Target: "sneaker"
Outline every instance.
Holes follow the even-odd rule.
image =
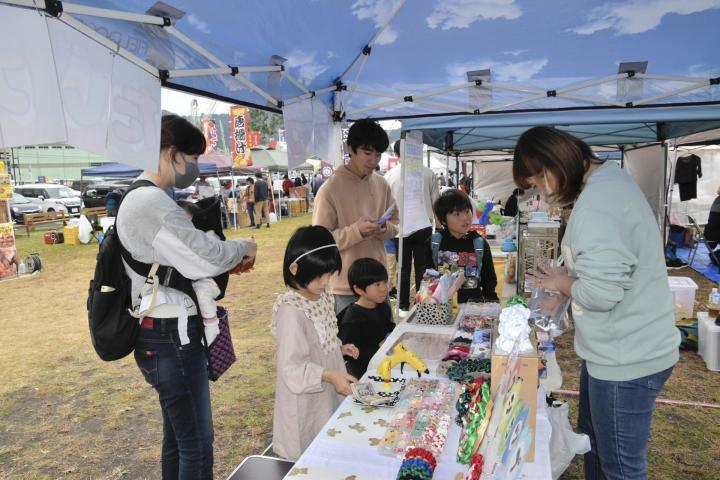
[[[683,268],[687,266],[688,265],[684,262],[676,258],[672,259],[666,259],[666,267],[671,270]]]
[[[403,319],[407,318],[408,314],[409,314],[408,310],[399,310],[398,318]]]
[[[257,224],[255,227],[256,229],[260,229],[261,228],[261,224]]]
[[[266,228],[270,228],[270,224],[268,224],[267,223]]]

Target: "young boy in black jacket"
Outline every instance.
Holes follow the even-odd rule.
[[[469,301],[499,301],[495,291],[497,280],[489,244],[476,231],[470,231],[473,217],[472,205],[468,196],[462,191],[454,189],[445,191],[436,201],[433,210],[445,229],[434,235],[432,245],[433,257],[436,267],[440,268],[444,267],[452,271],[460,269],[464,271],[466,280],[458,292],[458,303],[465,303]]]
[[[388,293],[388,274],[384,265],[373,258],[360,258],[353,262],[348,272],[348,282],[354,293],[360,298],[338,314],[338,336],[344,344],[349,342],[355,345],[359,351],[359,358],[344,357],[348,373],[359,379],[365,373],[370,360],[378,350],[380,345],[394,328],[391,309],[386,300]]]

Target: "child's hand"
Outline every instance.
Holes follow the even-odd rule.
[[[322,380],[331,383],[338,394],[345,395],[351,395],[352,391],[350,385],[357,382],[356,378],[348,373],[334,370],[325,370],[322,375]]]
[[[349,356],[353,358],[353,359],[357,359],[359,355],[359,351],[357,347],[353,344],[346,344],[341,346],[341,353],[345,356]]]

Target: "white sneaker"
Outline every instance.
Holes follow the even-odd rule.
[[[404,319],[408,316],[409,312],[406,310],[399,310],[398,316],[400,319]]]

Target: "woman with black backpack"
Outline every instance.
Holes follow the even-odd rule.
[[[159,163],[157,170],[146,170],[129,189],[119,208],[116,223],[118,237],[123,247],[132,257],[130,262],[124,261],[125,270],[131,280],[133,305],[140,313],[140,328],[134,352],[136,362],[145,379],[158,393],[163,418],[162,479],[211,479],[213,474],[213,431],[206,354],[202,341],[203,326],[192,281],[221,276],[240,264],[253,261],[256,253],[256,246],[253,240],[222,241],[216,236],[197,229],[183,210],[166,193],[171,187],[185,189],[199,176],[197,158],[205,149],[205,139],[201,131],[179,116],[166,114],[162,119]],[[145,275],[147,268],[138,273],[136,266],[143,265],[159,269],[156,277]]]

